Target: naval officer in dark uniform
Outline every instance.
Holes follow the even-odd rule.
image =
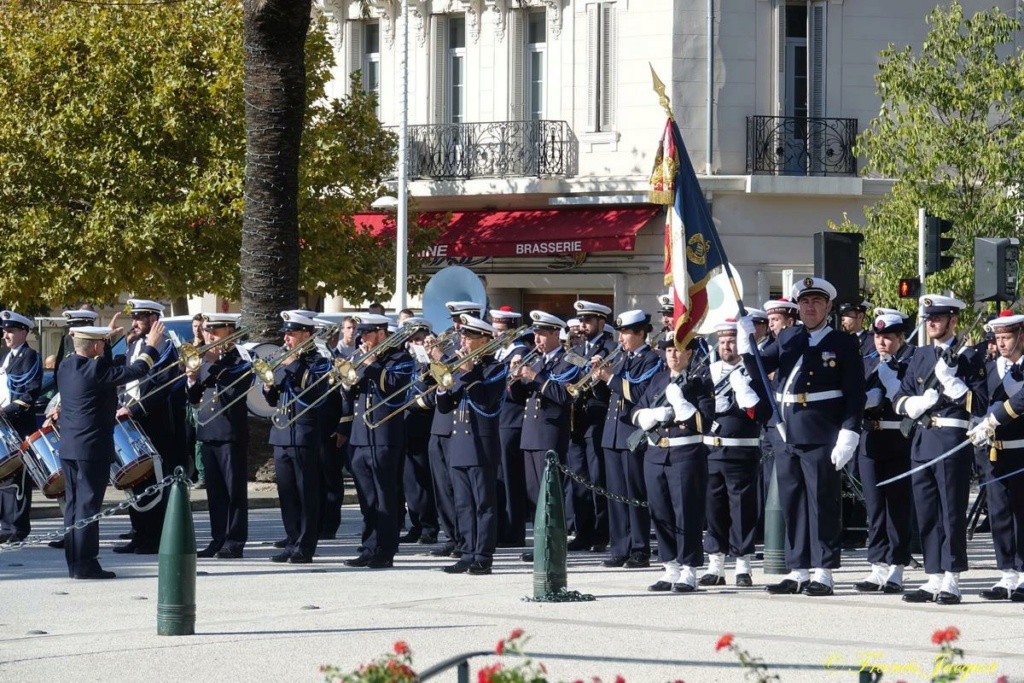
[[[486,351],[497,332],[493,326],[479,319],[466,315],[461,315],[462,357],[473,356],[462,363],[454,377],[454,383],[450,388],[440,387],[437,393],[437,410],[453,414],[453,429],[450,442],[449,463],[453,484],[458,525],[463,535],[462,554],[458,562],[443,569],[447,573],[490,574],[497,540],[496,489],[498,463],[500,455],[499,418],[506,385],[507,368]]]
[[[143,378],[153,366],[158,355],[156,347],[163,339],[164,325],[157,320],[149,327],[142,349],[129,366],[115,366],[104,353],[105,340],[114,332],[110,328],[86,326],[73,330],[75,355],[68,357],[61,365],[57,379],[61,388],[60,428],[61,432],[60,457],[65,477],[65,502],[64,525],[70,527],[100,511],[110,476],[110,468],[114,455],[114,441],[113,436],[118,399],[116,387],[126,382]],[[91,524],[83,528],[74,530],[65,537],[65,553],[70,577],[81,579],[114,579],[114,572],[103,570],[98,562],[99,544],[98,524]]]
[[[97,318],[97,313],[93,311],[84,309],[64,310],[62,315],[65,319],[68,332],[61,337],[55,357],[54,366],[54,377],[63,359],[74,354],[75,352],[72,339],[70,334],[70,330],[77,327],[86,326],[95,326]]]
[[[0,407],[5,418],[23,440],[36,430],[34,406],[41,389],[43,372],[39,354],[26,343],[28,333],[33,326],[33,320],[13,311],[5,310],[0,315],[4,345],[7,351],[0,363]],[[6,488],[0,491],[0,543],[8,541],[18,541],[30,534],[31,490],[32,483],[27,474],[27,468],[22,467],[20,473],[15,475],[15,480],[20,479],[18,488]]]
[[[433,413],[432,407],[413,403],[401,417],[405,424],[405,454],[403,460],[402,487],[410,523],[409,531],[400,539],[400,543],[436,544],[439,531],[438,515],[428,451]],[[429,356],[425,348],[426,340],[432,332],[432,325],[426,318],[411,316],[402,321],[403,328],[411,325],[418,330],[408,339],[407,347],[415,363],[416,376],[423,376],[429,365]]]
[[[248,524],[248,507],[247,494],[248,412],[245,397],[252,383],[239,378],[251,371],[251,364],[243,359],[235,345],[228,343],[209,348],[197,371],[187,373],[187,397],[197,412],[196,437],[198,441],[205,474],[212,541],[196,556],[232,559],[241,558],[247,540]],[[215,344],[236,331],[238,316],[231,314],[209,313],[202,316],[203,329],[209,344]]]
[[[988,390],[983,361],[972,349],[960,350],[956,330],[960,312],[967,304],[952,297],[926,294],[922,299],[929,344],[915,350],[894,402],[895,412],[918,422],[912,437],[911,466],[923,464],[964,442],[972,415],[984,416],[988,403]],[[934,602],[941,604],[958,604],[961,600],[958,576],[968,568],[966,533],[966,519],[973,451],[968,447],[913,475],[912,480],[915,510],[920,531],[927,582],[916,590],[903,595],[904,602]]]
[[[837,290],[825,279],[808,277],[794,285],[792,295],[799,308],[803,326],[788,328],[761,352],[765,372],[776,373],[775,381],[781,389],[777,395],[784,433],[782,448],[775,453],[775,464],[786,531],[786,561],[791,573],[779,583],[765,587],[772,594],[803,593],[813,596],[833,595],[832,570],[841,567],[841,542],[840,471],[857,453],[865,400],[863,367],[856,339],[829,327],[826,322]],[[759,372],[748,341],[755,328],[747,316],[738,323],[737,347],[751,376]]]
[[[521,443],[525,397],[512,397],[506,382],[506,390],[499,417],[499,438],[501,446],[501,454],[498,476],[497,498],[498,502],[498,546],[503,547],[524,547],[527,516],[526,476]],[[533,344],[532,333],[526,333],[500,348],[495,355],[495,359],[506,367],[507,374],[510,359],[527,356]],[[491,323],[499,334],[515,328],[522,318],[522,314],[506,306],[490,311]]]
[[[865,300],[859,303],[843,303],[838,306],[838,313],[840,317],[840,323],[843,331],[854,336],[858,343],[862,356],[875,353],[873,334],[864,328],[864,319],[871,304]]]

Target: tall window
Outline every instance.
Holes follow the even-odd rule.
[[[380,25],[376,22],[364,24],[364,52],[362,60],[362,69],[363,87],[366,92],[374,92],[378,98],[377,113],[379,117],[380,73]]]
[[[530,120],[540,120],[544,118],[546,101],[545,90],[546,32],[546,21],[545,12],[541,10],[528,13],[527,18],[525,35],[526,39],[525,80],[527,97],[526,106],[526,117]]]
[[[447,123],[463,123],[465,118],[465,19],[462,15],[449,17],[447,24],[447,62],[446,69],[448,86],[447,91]]]
[[[599,2],[587,5],[588,87],[588,131],[595,132],[613,130],[615,125],[616,91],[616,62],[617,40],[616,2]]]

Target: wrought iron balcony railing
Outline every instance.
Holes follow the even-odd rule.
[[[531,120],[481,123],[417,125],[408,127],[408,177],[437,179],[523,176],[542,177],[560,176],[571,177],[578,173],[578,140],[566,121]]]
[[[845,118],[758,116],[747,117],[747,149],[746,172],[753,174],[798,175],[810,176],[857,175],[857,162],[853,149],[858,132],[858,120]]]

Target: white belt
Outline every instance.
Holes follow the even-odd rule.
[[[839,390],[828,390],[828,391],[788,394],[777,394],[776,397],[779,402],[792,404],[797,403],[804,405],[808,403],[839,398],[843,397],[843,391]]]
[[[649,444],[662,448],[699,444],[703,442],[703,436],[698,435],[693,436],[677,437],[664,437],[654,440],[649,438]]]
[[[725,438],[713,436],[705,436],[702,442],[706,445],[714,447],[760,447],[760,438]]]
[[[890,430],[896,430],[901,428],[901,421],[896,421],[874,420],[869,420],[868,423],[873,431]]]
[[[1024,439],[1015,439],[1017,440],[1002,441],[998,440],[992,443],[992,447],[998,450],[1004,450],[1024,448]]]
[[[961,419],[938,417],[929,417],[926,422],[926,426],[943,428],[944,427],[964,429],[968,429],[970,426],[969,420]]]

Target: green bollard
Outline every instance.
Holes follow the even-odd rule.
[[[541,599],[548,595],[562,591],[567,587],[567,528],[564,508],[563,487],[557,468],[548,463],[545,468],[534,521],[534,566],[533,579],[535,599]],[[557,457],[555,451],[548,451],[547,455]]]
[[[767,496],[765,501],[764,522],[764,542],[763,567],[765,574],[771,574],[775,575],[788,573],[785,557],[785,525],[780,502],[777,475],[777,470],[773,463]]]
[[[194,526],[187,485],[179,480],[171,484],[159,550],[159,562],[157,628],[158,635],[194,635],[196,610],[196,546]]]

